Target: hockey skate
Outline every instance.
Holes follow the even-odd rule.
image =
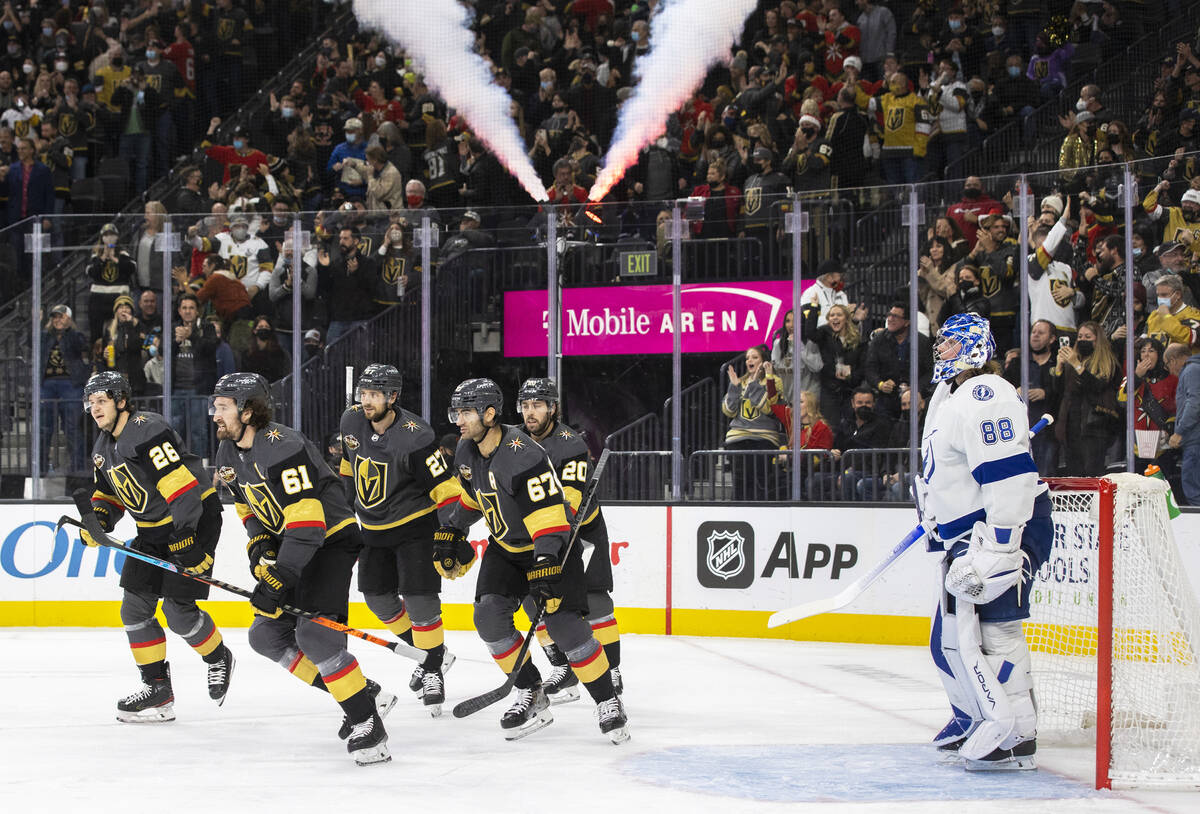
[[[964,759],[964,767],[967,771],[976,772],[1028,771],[1037,769],[1035,756],[1036,750],[1036,738],[1018,743],[1010,749],[996,749],[981,759]]]
[[[425,671],[423,665],[418,665],[414,670],[409,681],[409,689],[415,693],[418,698],[422,698],[424,693],[423,678]],[[443,678],[455,662],[456,656],[446,648],[443,654],[443,659],[440,671]]]
[[[386,745],[388,737],[378,712],[372,712],[371,716],[363,721],[352,725],[347,742],[347,750],[354,758],[356,763],[361,766],[391,761],[391,757]]]
[[[162,677],[143,681],[140,689],[118,701],[116,720],[129,723],[148,723],[167,722],[175,720],[173,708],[173,693],[170,676],[169,665],[164,663],[164,672]]]
[[[600,702],[597,707],[600,731],[609,737],[614,744],[620,744],[630,740],[627,724],[627,720],[621,700],[615,696],[613,698]]]
[[[433,718],[440,717],[442,713],[442,706],[445,699],[443,674],[439,671],[424,671],[422,678],[422,688],[421,699],[426,709]]]
[[[543,688],[550,703],[555,705],[575,701],[580,698],[579,681],[573,670],[569,665],[555,667],[543,684]]]
[[[523,738],[552,723],[553,719],[542,684],[538,682],[532,688],[517,688],[517,697],[513,704],[504,714],[501,719],[501,726],[505,733],[505,740],[513,741]]]
[[[219,661],[207,663],[207,681],[210,698],[217,702],[218,707],[222,705],[226,697],[235,663],[234,655],[228,647],[222,644],[223,653]]]
[[[366,682],[366,689],[374,700],[376,713],[380,719],[386,717],[398,700],[395,695],[385,690],[376,682],[368,678]],[[354,725],[350,721],[348,716],[344,716],[338,735],[339,739],[346,740],[350,735]]]

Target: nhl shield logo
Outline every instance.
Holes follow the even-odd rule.
[[[747,588],[752,584],[754,577],[754,530],[748,523],[735,521],[701,523],[697,533],[697,576],[701,585],[711,588]]]

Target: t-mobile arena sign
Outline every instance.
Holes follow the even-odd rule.
[[[665,354],[673,352],[672,287],[668,285],[563,288],[563,355],[646,354]],[[682,351],[688,353],[737,352],[758,344],[770,344],[772,333],[781,326],[791,301],[792,285],[791,281],[760,281],[683,284],[681,294]],[[545,356],[548,346],[547,294],[544,290],[506,292],[504,298],[504,355],[510,357]],[[804,281],[803,289],[812,282]]]

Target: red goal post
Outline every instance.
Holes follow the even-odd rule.
[[[1050,557],[1039,570],[1029,590],[1031,617],[1025,627],[1030,644],[1036,699],[1039,711],[1039,742],[1047,745],[1095,742],[1096,786],[1200,788],[1200,606],[1179,558],[1167,511],[1165,481],[1120,473],[1102,478],[1046,478],[1051,490],[1055,536]]]

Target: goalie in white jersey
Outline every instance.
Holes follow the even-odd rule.
[[[1029,651],[1021,621],[1029,616],[1027,585],[1050,551],[1054,534],[1047,486],[1040,481],[1030,451],[1026,406],[992,359],[996,348],[986,318],[967,312],[947,319],[935,343],[933,381],[939,382],[930,403],[922,442],[922,476],[913,488],[931,551],[943,551],[941,597],[933,618],[930,648],[950,701],[954,717],[934,740],[944,751],[959,753],[967,770],[1035,769],[1037,714],[1033,698]]]

